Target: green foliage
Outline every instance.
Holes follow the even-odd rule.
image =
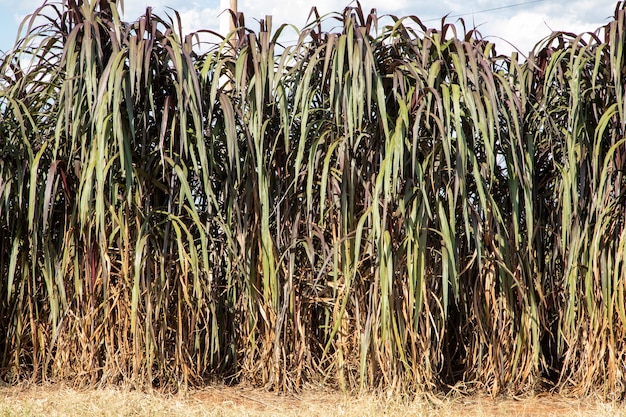
[[[45,5],[24,23],[29,33],[1,60],[0,103],[0,369],[5,380],[70,378],[79,383],[119,383],[173,387],[220,378],[289,390],[315,380],[345,388],[436,389],[453,385],[495,393],[550,388],[623,396],[626,382],[626,285],[624,53],[626,10],[620,1],[613,21],[589,35],[555,33],[536,47],[527,60],[502,56],[474,30],[457,35],[458,27],[444,21],[439,29],[426,28],[417,17],[379,19],[358,6],[314,21],[299,32],[295,45],[280,44],[285,25],[272,32],[271,17],[261,22],[259,32],[245,29],[242,13],[234,16],[239,28],[226,40],[213,33],[214,44],[198,44],[199,34],[182,35],[178,13],[166,20],[148,11],[134,23],[121,22],[114,3],[69,2]],[[335,32],[322,32],[324,21],[337,18]]]

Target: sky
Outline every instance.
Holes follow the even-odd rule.
[[[616,0],[507,0],[362,0],[361,4],[366,12],[375,7],[378,15],[392,14],[397,16],[416,15],[429,27],[439,27],[441,16],[449,15],[449,21],[455,22],[461,14],[467,26],[476,26],[483,36],[494,42],[499,53],[510,54],[514,47],[524,55],[538,42],[555,30],[579,33],[594,30],[610,21],[616,5]],[[145,12],[147,6],[151,6],[156,14],[163,16],[172,9],[180,12],[184,33],[200,29],[220,30],[220,13],[224,10],[219,0],[124,0],[124,20],[133,21]],[[258,23],[254,20],[272,14],[274,28],[283,23],[290,23],[300,28],[304,26],[312,6],[316,6],[320,14],[340,11],[349,4],[349,0],[238,0],[238,10],[244,12],[247,27],[258,30]],[[0,0],[0,51],[6,51],[12,46],[18,33],[18,27],[23,18],[42,4],[44,0]]]

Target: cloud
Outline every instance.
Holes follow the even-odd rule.
[[[523,11],[515,13],[509,17],[495,19],[484,24],[481,28],[481,33],[486,36],[493,35],[489,39],[497,44],[499,53],[510,54],[515,48],[506,42],[495,37],[502,38],[511,43],[525,55],[538,43],[555,31],[564,31],[579,34],[595,30],[607,23],[606,13],[612,13],[612,8],[608,4],[592,6],[589,1],[575,1],[564,10],[552,4],[530,11]]]
[[[216,9],[208,8],[197,9],[191,8],[182,8],[178,10],[183,28],[184,33],[203,29],[218,30],[219,26],[218,15],[220,11]],[[169,14],[173,17],[173,12]]]

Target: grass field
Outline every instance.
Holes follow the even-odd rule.
[[[91,390],[80,390],[59,386],[20,386],[0,389],[0,417],[43,416],[51,417],[62,416],[220,416],[224,417],[247,416],[388,416],[508,416],[626,416],[626,406],[604,403],[591,398],[574,400],[555,396],[545,396],[516,399],[493,399],[485,397],[442,398],[429,396],[409,399],[384,394],[348,395],[310,388],[298,394],[279,395],[262,390],[249,388],[214,387],[172,395],[113,389]]]

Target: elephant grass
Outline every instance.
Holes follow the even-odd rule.
[[[132,23],[120,20],[118,3],[69,1],[45,4],[22,23],[25,35],[0,61],[0,370],[3,381],[74,381],[79,384],[121,384],[177,390],[217,380],[232,384],[244,382],[278,391],[294,391],[311,382],[348,391],[384,388],[396,392],[458,390],[499,395],[550,390],[615,399],[624,396],[626,380],[626,249],[624,51],[626,12],[623,1],[616,5],[614,19],[591,34],[554,32],[524,58],[503,56],[478,31],[442,20],[440,28],[428,28],[416,17],[377,16],[357,6],[320,18],[314,8],[310,25],[272,27],[271,16],[259,22],[259,31],[246,28],[243,13],[232,15],[237,28],[225,38],[206,30],[184,35],[177,12],[162,18],[149,10]],[[284,43],[288,31],[295,31],[297,43]]]

